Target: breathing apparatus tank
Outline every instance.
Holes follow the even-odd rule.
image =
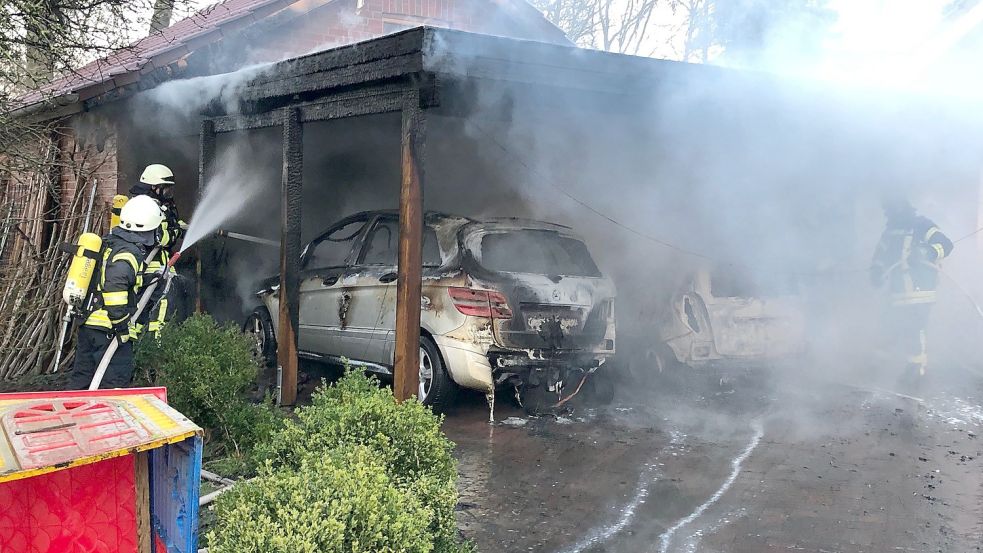
[[[72,247],[72,257],[63,291],[63,300],[72,307],[81,307],[88,294],[91,282],[99,261],[99,257],[102,246],[102,240],[99,235],[87,232],[80,235],[76,243]]]
[[[128,202],[128,196],[119,194],[114,196],[112,202],[110,225],[110,228],[114,228],[120,225],[120,214],[123,207]]]

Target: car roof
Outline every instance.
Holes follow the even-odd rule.
[[[527,218],[513,217],[493,217],[480,219],[437,211],[426,211],[425,220],[429,221],[445,219],[478,224],[489,224],[520,227],[549,228],[572,230],[571,227],[555,223]],[[380,215],[399,216],[399,209],[383,209],[381,210],[370,210],[354,213],[338,220],[338,222],[365,217]]]

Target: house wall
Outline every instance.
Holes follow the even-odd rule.
[[[59,172],[60,197],[63,208],[67,213],[70,208],[80,182],[88,188],[82,196],[86,203],[94,179],[98,179],[96,194],[93,204],[93,217],[103,216],[107,222],[112,199],[118,188],[118,142],[115,130],[110,124],[103,122],[97,132],[82,130],[80,115],[70,119],[60,132],[59,149],[62,161]],[[74,211],[83,215],[86,208],[84,205]],[[101,228],[97,221],[92,228]]]

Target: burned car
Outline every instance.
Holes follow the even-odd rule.
[[[737,274],[726,271],[701,268],[692,273],[680,291],[672,297],[659,329],[660,343],[656,352],[657,368],[662,371],[676,362],[693,367],[729,370],[737,368],[760,368],[797,357],[805,352],[804,316],[799,298],[791,286],[773,287],[766,291],[742,281]]]
[[[485,392],[491,401],[496,388],[508,387],[526,407],[558,404],[598,377],[593,373],[615,354],[614,285],[597,267],[584,242],[565,226],[521,219],[474,219],[428,212],[425,217],[423,244],[423,269],[419,383],[418,398],[428,405],[446,406],[458,387]],[[336,362],[342,359],[376,373],[390,374],[394,363],[398,228],[398,213],[392,210],[354,214],[335,224],[311,241],[302,252],[298,340],[301,357]],[[276,321],[270,316],[279,309],[278,277],[272,277],[257,294],[263,303],[246,320],[243,330],[253,334],[262,353],[270,360],[275,356]]]

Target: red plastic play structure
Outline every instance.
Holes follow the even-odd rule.
[[[201,429],[166,404],[166,392],[163,388],[144,389],[0,394],[0,553],[194,553],[197,549],[198,492],[201,454]]]

